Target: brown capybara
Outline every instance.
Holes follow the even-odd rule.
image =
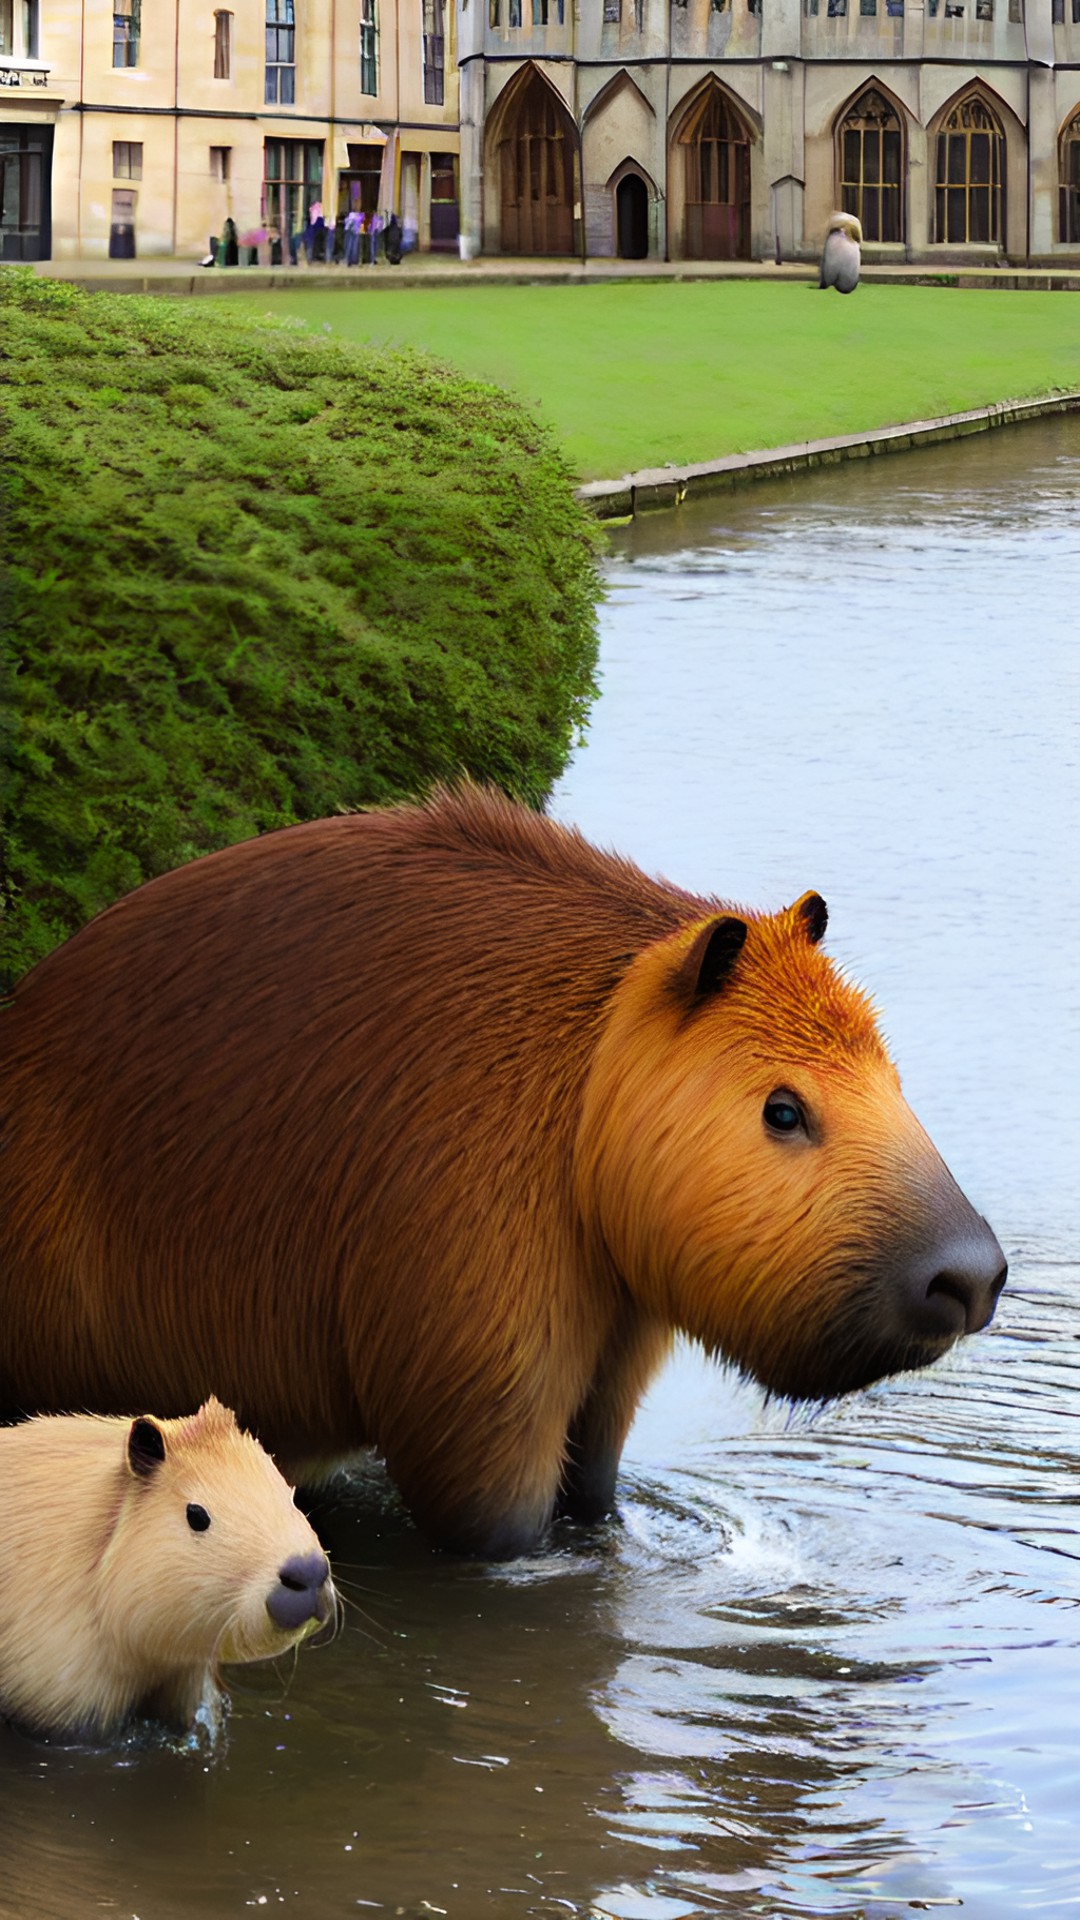
[[[0,1542],[4,1603],[0,1611],[0,1714],[35,1734],[101,1740],[115,1734],[135,1715],[150,1715],[181,1731],[191,1728],[202,1705],[213,1727],[220,1701],[215,1678],[219,1664],[257,1661],[277,1656],[337,1617],[328,1561],[311,1526],[294,1505],[292,1492],[262,1447],[239,1428],[232,1412],[212,1399],[187,1420],[45,1415],[0,1431]]]
[[[313,1479],[369,1442],[380,1449],[412,1513],[435,1543],[498,1557],[530,1549],[557,1511],[588,1520],[611,1509],[621,1445],[643,1392],[680,1328],[781,1395],[818,1401],[932,1359],[991,1318],[1006,1269],[995,1236],[964,1198],[906,1104],[868,1003],[821,951],[826,907],[814,893],[774,916],[734,910],[651,879],[567,829],[468,786],[420,805],[316,822],[228,848],[152,882],[110,908],[24,978],[0,1024],[0,1409],[183,1407],[212,1389],[228,1397],[294,1478]]]

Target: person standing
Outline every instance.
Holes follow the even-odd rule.
[[[383,229],[384,224],[383,215],[376,209],[369,217],[370,262],[372,265],[377,264],[377,256],[379,237]]]
[[[355,267],[359,262],[362,238],[363,216],[359,209],[351,208],[346,214],[344,222],[344,262],[347,267],[351,266]]]

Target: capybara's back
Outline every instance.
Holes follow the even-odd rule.
[[[314,1474],[369,1442],[379,1447],[418,1519],[445,1544],[502,1554],[533,1544],[556,1508],[588,1518],[610,1507],[619,1452],[635,1408],[675,1329],[684,1329],[783,1395],[821,1399],[931,1358],[990,1316],[1005,1269],[995,1238],[961,1195],[904,1102],[868,1004],[822,953],[825,909],[815,894],[770,917],[682,893],[502,799],[468,787],[423,805],[319,822],[234,847],[154,881],[104,913],[22,981],[0,1023],[0,1308],[0,1406],[20,1412],[82,1404],[108,1413],[142,1403],[175,1413],[217,1391],[295,1474]]]
[[[136,1714],[152,1715],[180,1731],[190,1728],[200,1707],[215,1715],[218,1666],[273,1658],[334,1618],[336,1602],[325,1555],[283,1478],[261,1446],[239,1428],[231,1411],[212,1399],[187,1420],[46,1415],[0,1431],[0,1556],[4,1570],[4,1605],[0,1612],[0,1713],[33,1733],[99,1739],[110,1737]]]

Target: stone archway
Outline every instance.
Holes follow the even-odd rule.
[[[687,259],[750,259],[751,172],[750,159],[753,135],[730,96],[714,81],[700,92],[673,134],[671,164],[682,171],[683,203],[681,246],[676,250]]]
[[[496,140],[500,199],[499,226],[501,252],[510,254],[568,255],[574,252],[574,217],[577,132],[570,113],[541,73],[534,68],[521,77],[501,113]]]

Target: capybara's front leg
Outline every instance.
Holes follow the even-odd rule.
[[[672,1336],[663,1324],[641,1313],[628,1314],[610,1336],[587,1394],[571,1424],[567,1439],[566,1459],[557,1502],[558,1515],[585,1524],[596,1523],[614,1510],[616,1481],[623,1445],[643,1393],[670,1351]]]
[[[398,1446],[389,1438],[382,1444],[389,1472],[416,1522],[433,1545],[450,1553],[501,1561],[535,1551],[542,1543],[554,1517],[568,1416],[565,1407],[558,1418],[552,1408],[543,1413],[523,1396],[511,1396],[500,1405],[477,1407],[465,1426],[446,1427],[436,1442],[424,1447]]]

